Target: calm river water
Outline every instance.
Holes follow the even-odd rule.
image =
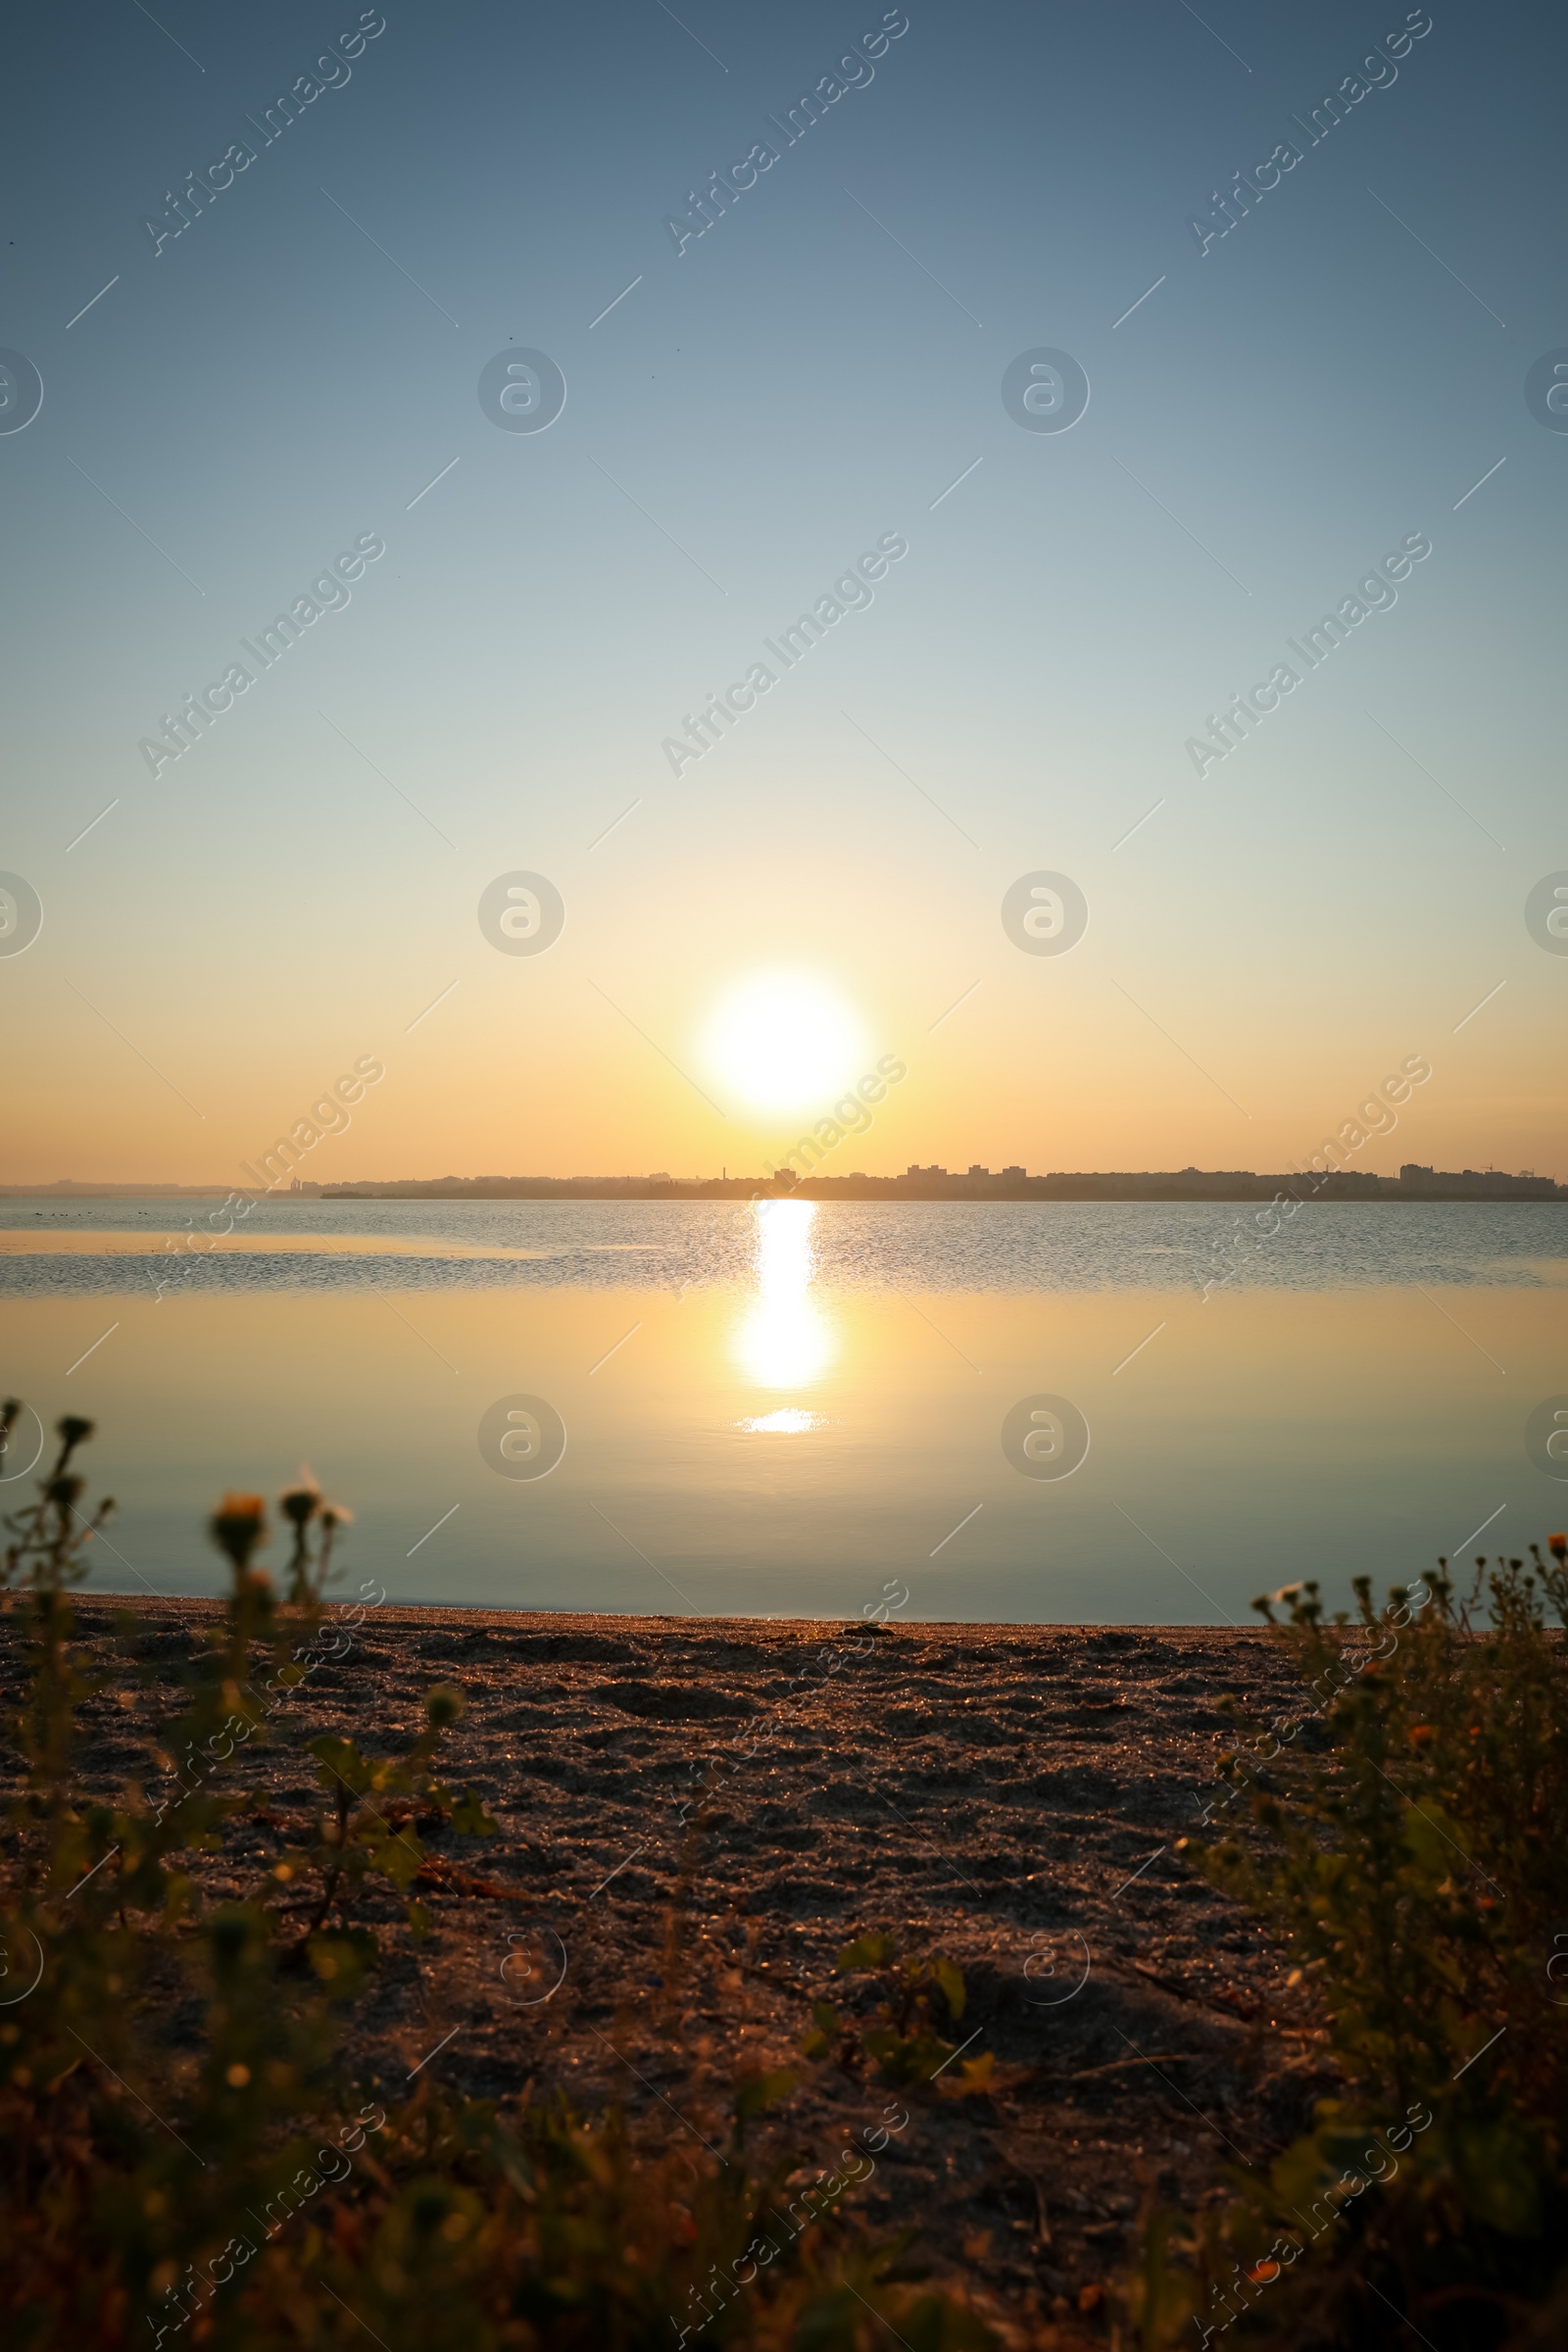
[[[202,1522],[224,1486],[274,1493],[305,1463],[356,1515],[343,1565],[402,1600],[615,1612],[857,1616],[896,1580],[908,1589],[906,1617],[981,1621],[1247,1622],[1255,1592],[1315,1574],[1339,1602],[1353,1572],[1408,1582],[1438,1554],[1523,1546],[1568,1522],[1568,1208],[1557,1204],[1313,1204],[1285,1226],[1250,1205],[266,1201],[229,1235],[213,1229],[206,1202],[51,1200],[0,1201],[1,1382],[50,1422],[69,1409],[99,1423],[83,1466],[122,1505],[92,1578],[100,1590],[217,1592],[222,1580]],[[1,1467],[0,1497],[28,1496],[38,1422],[24,1416]]]

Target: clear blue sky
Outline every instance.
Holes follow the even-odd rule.
[[[1567,1169],[1559,1070],[1567,964],[1527,936],[1525,895],[1568,859],[1558,717],[1567,441],[1526,409],[1527,369],[1567,337],[1561,254],[1563,19],[1545,8],[1446,7],[1316,147],[1290,128],[1407,20],[1391,6],[924,6],[793,147],[767,125],[884,21],[880,6],[819,6],[402,7],[270,147],[245,130],[360,12],[167,5],[29,13],[16,34],[5,130],[2,343],[42,372],[42,412],[0,445],[5,648],[0,861],[39,893],[44,931],[0,972],[9,1064],[6,1175],[228,1180],[362,1054],[389,1076],[316,1175],[745,1167],[790,1139],[696,1066],[712,1006],[757,968],[790,966],[838,994],[868,1044],[911,1072],[855,1163],[1276,1166],[1309,1152],[1406,1054],[1435,1068],[1404,1128],[1362,1157]],[[152,776],[137,745],[364,534],[387,549],[184,757]],[[1186,742],[1413,533],[1433,552],[1235,752],[1197,774]],[[708,756],[673,776],[662,745],[886,534],[909,550]],[[1091,904],[1089,934],[1061,960],[1018,954],[998,916],[1007,886],[1036,869],[1070,873]],[[494,877],[544,872],[568,909],[562,940],[538,960],[494,953],[474,910]],[[568,392],[547,432],[501,431],[479,406],[480,371],[510,345],[547,353]],[[1092,392],[1070,432],[1023,431],[1002,403],[1008,363],[1039,347],[1070,352]],[[679,254],[663,220],[765,139],[778,160]],[[1291,138],[1301,160],[1204,252],[1188,220]],[[156,253],[144,221],[245,136],[257,157]]]

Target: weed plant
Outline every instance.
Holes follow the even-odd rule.
[[[1369,1578],[1354,1579],[1358,1618],[1327,1621],[1315,1583],[1256,1602],[1312,1695],[1298,1719],[1248,1725],[1223,1764],[1252,1833],[1186,1841],[1186,1859],[1268,1925],[1293,1955],[1288,1984],[1312,1987],[1341,2080],[1312,2125],[1263,2172],[1234,2171],[1226,2204],[1197,2227],[1156,2212],[1128,2302],[1147,2352],[1232,2337],[1292,2352],[1373,2352],[1389,2346],[1473,2352],[1568,2346],[1568,1539],[1553,1535],[1545,1557],[1478,1562],[1474,1588],[1462,1598],[1445,1563],[1417,1595],[1396,1587],[1384,1612],[1374,1610]]]
[[[791,2086],[787,2073],[735,2083],[725,2143],[701,2150],[614,2113],[579,2114],[561,2096],[498,2106],[450,2098],[426,2076],[401,2104],[386,2106],[349,2066],[346,2030],[390,1955],[362,1911],[368,1889],[391,1888],[416,1940],[433,1932],[430,1911],[413,1892],[425,1859],[416,1825],[437,1819],[477,1839],[499,1835],[479,1799],[438,1778],[440,1742],[464,1704],[449,1685],[428,1691],[422,1731],[399,1753],[376,1756],[336,1736],[301,1741],[288,1701],[338,1634],[324,1594],[332,1551],[349,1518],[304,1482],[280,1501],[292,1542],[283,1595],[255,1563],[269,1533],[262,1497],[227,1494],[210,1524],[231,1576],[225,1610],[186,1679],[181,1710],[148,1729],[154,1788],[132,1779],[112,1803],[86,1793],[77,1767],[82,1702],[136,1665],[135,1619],[123,1618],[119,1675],[87,1672],[75,1650],[71,1595],[113,1504],[86,1516],[76,1457],[93,1428],[69,1418],[35,1502],[7,1520],[2,1601],[24,1612],[29,1680],[14,1735],[23,1772],[0,1865],[0,2336],[10,2352],[152,2352],[170,2341],[229,2351],[676,2352],[679,2345],[769,2352],[858,2352],[896,2339],[917,2352],[979,2352],[995,2340],[958,2300],[909,2282],[906,2240],[873,2241],[847,2212],[816,2210],[791,2160],[759,2167],[747,2145],[748,2125]],[[243,1900],[207,1901],[198,1867],[236,1815],[267,1823],[249,1759],[265,1742],[296,1743],[319,1790],[310,1831],[262,1863]],[[124,1692],[130,1729],[148,1718],[146,1682]],[[21,1407],[0,1411],[6,1440]]]

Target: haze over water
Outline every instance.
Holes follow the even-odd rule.
[[[94,1475],[122,1504],[93,1580],[105,1589],[218,1592],[221,1579],[199,1517],[224,1485],[276,1490],[305,1461],[357,1515],[344,1565],[417,1602],[656,1613],[857,1614],[898,1579],[912,1617],[992,1621],[1246,1622],[1257,1591],[1317,1574],[1338,1601],[1353,1570],[1405,1581],[1485,1527],[1485,1544],[1518,1549],[1563,1517],[1563,1490],[1526,1451],[1526,1420],[1553,1387],[1568,1276],[1568,1230],[1558,1205],[1312,1205],[1268,1239],[1251,1204],[814,1205],[808,1203],[271,1202],[202,1260],[167,1250],[202,1203],[36,1200],[0,1206],[0,1273],[15,1388],[97,1418]],[[508,1463],[482,1426],[498,1405],[521,1396],[560,1416],[565,1450],[539,1476],[547,1451]],[[1004,1443],[1008,1414],[1039,1397],[1054,1399],[1024,1450]],[[1087,1451],[1074,1460],[1072,1411],[1087,1425]]]

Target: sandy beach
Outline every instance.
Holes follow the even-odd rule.
[[[389,2094],[429,2069],[463,2094],[505,2100],[561,2086],[577,2105],[615,2101],[680,2134],[714,2136],[738,2072],[794,2066],[799,2087],[764,2125],[774,2144],[830,2169],[851,2132],[888,2135],[855,2196],[873,2225],[916,2229],[924,2258],[986,2295],[997,2319],[1035,2312],[1092,2328],[1097,2286],[1123,2260],[1139,2207],[1152,2194],[1194,2208],[1227,2162],[1258,2162],[1298,2126],[1330,2080],[1323,2036],[1281,1950],[1190,1871],[1175,1846],[1216,1795],[1223,1691],[1271,1716],[1288,1705],[1294,1682],[1266,1635],[1230,1631],[590,1617],[380,1606],[337,1662],[320,1665],[247,1763],[217,1767],[212,1786],[258,1790],[197,1871],[209,1898],[244,1896],[303,1824],[316,1795],[305,1740],[330,1731],[377,1753],[413,1738],[430,1683],[460,1683],[468,1707],[445,1747],[445,1777],[482,1794],[504,1835],[475,1842],[417,1822],[430,1858],[417,1887],[434,1927],[416,1947],[388,1891],[365,1903],[384,1952],[355,2060]],[[931,2084],[895,2091],[856,2057],[801,2060],[814,2001],[857,2006],[835,1953],[868,1930],[958,1963],[967,1990],[961,2058]],[[156,1784],[147,1737],[220,1613],[217,1601],[80,1599],[77,1627],[107,1679],[85,1710],[84,1788],[106,1796],[129,1777]],[[0,1619],[7,1704],[20,1696],[19,1618]],[[991,2054],[990,2087],[968,2092],[962,2067]],[[130,1628],[117,1659],[109,1636],[117,1612]]]

